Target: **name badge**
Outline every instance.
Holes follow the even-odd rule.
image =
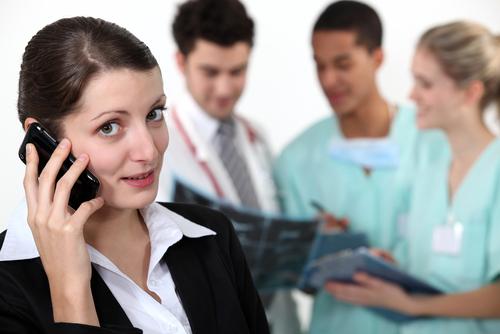
[[[462,244],[463,232],[463,228],[462,224],[458,222],[448,223],[447,224],[435,227],[433,233],[432,246],[435,253],[450,255],[459,255],[461,250]]]
[[[406,238],[408,235],[408,214],[406,213],[404,214],[400,214],[397,219],[397,224],[398,236],[401,238]]]

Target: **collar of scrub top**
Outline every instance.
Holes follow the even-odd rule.
[[[217,234],[215,232],[203,226],[194,223],[157,203],[153,203],[146,208],[139,210],[148,228],[151,240],[151,244],[156,248],[151,251],[162,248],[165,250],[183,237],[196,238]],[[8,220],[7,226],[8,228],[3,245],[0,251],[0,261],[7,261],[31,259],[39,257],[38,251],[30,229],[27,223],[27,210],[26,203],[23,201]],[[95,257],[96,252],[93,252],[91,246],[88,245],[89,253]],[[172,243],[172,236],[177,240]],[[158,251],[156,254],[165,254]]]

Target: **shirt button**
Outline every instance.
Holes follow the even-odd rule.
[[[156,280],[152,280],[151,279],[150,284],[152,287],[156,287],[158,285],[158,281]]]

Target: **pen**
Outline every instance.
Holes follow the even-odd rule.
[[[311,200],[310,203],[311,207],[312,206],[321,213],[325,213],[326,212],[323,206],[318,202],[314,200]]]
[[[318,201],[314,200],[310,200],[310,205],[314,207],[319,213],[322,217],[320,218],[324,221],[326,228],[326,229],[330,229],[332,230],[339,229],[343,231],[344,231],[348,228],[348,224],[349,224],[348,220],[344,218],[340,219],[335,218],[332,214],[328,213],[323,206]]]

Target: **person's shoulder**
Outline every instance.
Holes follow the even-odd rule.
[[[395,110],[396,116],[395,118],[396,126],[405,130],[403,131],[409,131],[411,128],[415,132],[417,131],[416,120],[417,115],[417,111],[414,105],[404,103],[400,103],[395,106]]]
[[[266,132],[261,124],[255,120],[247,118],[246,116],[242,116],[240,113],[235,116],[236,121],[240,124],[245,131],[246,136],[249,138],[250,142],[254,142],[256,141],[264,143],[267,146],[268,141]]]
[[[443,153],[443,149],[446,149],[446,138],[441,130],[431,129],[419,129],[417,123],[417,110],[415,106],[411,104],[399,104],[397,107],[396,132],[400,142],[405,142],[416,147],[417,156],[434,155]]]
[[[0,233],[0,249],[1,251],[5,238],[6,234],[6,230]]]
[[[33,258],[29,259],[25,259],[4,261],[0,261],[0,295],[10,300],[17,300],[21,291],[34,285],[41,286],[46,279],[45,273],[41,264],[40,258]],[[0,234],[0,250],[2,249],[8,229]]]
[[[259,133],[263,133],[263,128],[261,124],[257,121],[255,119],[251,119],[246,116],[239,113],[238,113],[234,115],[234,119],[239,123],[248,128]]]
[[[420,163],[425,164],[430,164],[434,163],[438,161],[445,161],[451,158],[451,150],[449,146],[449,143],[445,134],[442,130],[438,129],[425,129],[423,130],[419,130],[418,139],[418,150]]]
[[[291,141],[281,152],[279,159],[287,161],[297,159],[302,159],[304,155],[308,155],[312,149],[317,148],[322,146],[331,139],[335,126],[335,119],[332,115],[315,122],[304,130]]]
[[[416,116],[417,110],[415,106],[415,105],[408,103],[397,103],[395,107],[397,112],[402,114],[406,116],[404,117],[409,117],[411,118]]]
[[[486,165],[488,169],[489,168],[493,169],[495,175],[500,175],[500,136],[499,138],[498,136],[493,139],[491,143],[486,147],[481,155],[484,159],[487,162],[483,165]]]
[[[319,120],[309,126],[304,130],[289,143],[285,148],[284,152],[289,151],[299,150],[305,147],[309,149],[311,144],[322,143],[330,139],[334,129],[335,118],[331,116],[327,117]]]
[[[0,269],[4,268],[2,267],[7,267],[12,269],[13,270],[23,270],[28,269],[29,265],[33,263],[39,262],[39,258],[37,256],[36,258],[32,258],[15,260],[11,260],[3,261],[5,260],[0,260]],[[7,229],[0,233],[0,251],[2,250],[6,236],[9,230]]]

